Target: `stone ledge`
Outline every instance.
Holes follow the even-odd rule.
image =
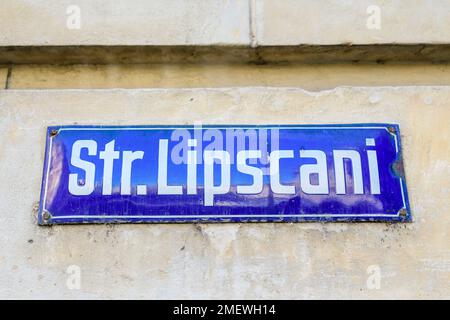
[[[357,45],[392,44],[446,44],[450,43],[450,2],[446,0],[417,0],[413,1],[399,0],[348,0],[344,1],[326,0],[230,0],[226,1],[208,0],[152,0],[76,0],[1,0],[0,5],[0,46],[43,46],[47,45],[64,46],[86,45],[99,46],[133,45],[137,46],[154,45],[205,45],[209,46],[226,45],[276,46],[291,45],[338,45],[348,43]]]
[[[86,64],[135,63],[254,63],[258,64],[291,62],[308,63],[364,62],[376,62],[381,63],[390,61],[399,62],[450,62],[450,44],[417,44],[403,45],[379,44],[377,45],[312,45],[290,46],[269,46],[252,48],[248,46],[12,46],[0,47],[0,64],[17,63]]]

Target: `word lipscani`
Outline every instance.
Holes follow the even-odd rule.
[[[97,153],[98,147],[96,140],[78,140],[73,143],[70,162],[72,166],[85,172],[81,181],[78,173],[70,173],[68,184],[69,193],[78,196],[84,196],[92,194],[95,188],[96,163],[81,158],[81,150],[86,149],[89,157],[97,157],[103,161],[102,184],[102,195],[112,195],[114,165],[116,160],[121,160],[120,189],[120,195],[131,195],[131,181],[133,162],[144,159],[144,151],[136,150],[115,150],[115,140],[106,143],[103,150]],[[276,194],[293,195],[297,193],[296,186],[282,183],[280,178],[284,160],[296,158],[314,160],[314,164],[306,163],[299,166],[300,187],[302,192],[308,194],[325,195],[330,194],[327,154],[321,150],[302,150],[283,149],[269,152],[269,179],[271,191]],[[185,188],[181,185],[169,184],[169,140],[160,138],[158,152],[157,195],[195,195],[198,191],[198,177],[197,172],[198,162],[197,139],[189,139],[187,155]],[[229,151],[223,150],[203,150],[203,178],[204,206],[214,206],[214,196],[229,193],[231,185],[231,168],[234,163]],[[331,155],[334,168],[335,194],[345,194],[349,191],[346,185],[348,179],[352,178],[353,194],[364,194],[363,177],[360,152],[353,150],[333,150]],[[262,158],[262,150],[241,150],[236,153],[236,170],[241,174],[251,176],[252,184],[236,185],[237,194],[260,194],[263,190],[263,171],[260,167],[249,164],[250,160],[257,160]],[[370,194],[380,194],[380,181],[375,142],[374,138],[366,138],[367,165],[369,173]],[[147,195],[146,185],[140,185],[136,190],[136,195]],[[345,169],[344,161],[348,161],[351,165],[351,176]]]

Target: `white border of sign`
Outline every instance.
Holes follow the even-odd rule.
[[[51,220],[66,219],[99,219],[103,218],[114,219],[128,219],[132,218],[155,219],[166,219],[171,217],[185,219],[191,219],[224,218],[222,219],[233,218],[281,218],[285,217],[326,218],[349,218],[361,216],[368,217],[398,217],[403,209],[407,210],[402,176],[398,178],[401,190],[403,206],[396,214],[304,214],[259,214],[247,215],[249,214],[234,215],[157,215],[99,215],[80,215],[58,216],[52,216]],[[203,126],[202,129],[212,127],[215,129],[227,129],[235,127],[241,129],[252,129],[256,128],[275,129],[299,129],[303,130],[320,129],[383,129],[393,136],[395,140],[396,154],[400,153],[396,134],[391,133],[386,126],[341,126],[337,125],[329,126],[272,126],[268,125],[248,126],[243,125],[227,126],[214,125],[212,126]],[[65,131],[82,131],[87,130],[91,131],[98,130],[171,130],[190,127],[189,126],[169,127],[152,127],[138,126],[124,127],[61,127],[58,132]],[[48,178],[50,170],[51,155],[52,149],[52,138],[50,142],[47,155],[48,159],[45,178],[45,185],[43,201],[43,208],[42,212],[49,212],[45,209],[48,183]]]

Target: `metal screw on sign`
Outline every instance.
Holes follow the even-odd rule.
[[[43,211],[42,217],[45,222],[47,222],[51,219],[51,215],[50,212],[46,211],[44,213]]]

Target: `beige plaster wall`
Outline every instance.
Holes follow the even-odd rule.
[[[160,0],[156,1],[134,0],[1,0],[0,5],[0,62],[0,95],[0,298],[291,298],[296,299],[309,298],[450,298],[450,81],[448,45],[450,41],[450,2],[446,0],[314,0]],[[397,122],[401,128],[406,176],[414,222],[407,224],[364,223],[95,225],[38,227],[35,220],[38,205],[44,153],[45,126],[65,124],[191,124],[199,121],[206,124],[259,124]],[[70,266],[80,267],[81,287],[74,290],[70,285]],[[67,11],[72,4],[80,9],[80,28],[69,27],[74,11]],[[381,280],[379,289],[368,286],[374,268],[380,271]],[[367,27],[374,13],[379,8],[380,28]],[[115,63],[93,65],[20,64],[37,62],[68,64],[75,63]],[[348,61],[344,64],[300,64],[293,61],[322,63]],[[414,61],[432,61],[440,64],[410,63]],[[158,63],[124,64],[141,61]]]
[[[1,90],[6,88],[6,84],[8,72],[8,68],[0,65],[0,90]]]
[[[248,44],[249,35],[248,16],[248,2],[243,0],[217,1],[192,0],[188,1],[180,0],[160,0],[156,1],[136,0],[76,0],[1,0],[0,5],[0,46],[23,45],[120,45],[207,45],[216,44],[227,45],[231,44],[236,45]]]
[[[351,44],[410,43],[448,43],[450,39],[450,2],[446,0],[360,0],[352,1],[318,0],[314,1],[304,0],[256,0],[257,21],[256,26],[257,41],[259,45],[338,44],[346,43]],[[379,19],[379,25],[372,19]]]
[[[257,86],[298,87],[315,91],[334,88],[340,86],[400,86],[435,85],[450,85],[450,64],[313,64],[269,64],[265,65],[245,64],[210,64],[127,64],[105,65],[72,65],[68,66],[46,65],[16,65],[12,67],[9,85],[9,89],[65,89],[78,88],[82,89],[125,88],[198,88],[240,86]]]
[[[0,90],[0,170],[2,174],[0,185],[0,298],[334,298],[450,298],[450,214],[449,209],[450,159],[450,86],[400,86],[396,87],[342,87],[314,92],[293,88],[248,87],[244,88],[100,90]],[[409,224],[361,223],[329,223],[267,224],[97,225],[38,227],[35,218],[39,195],[44,153],[45,126],[56,124],[183,124],[195,121],[212,124],[235,123],[327,123],[398,122],[401,128],[406,176],[414,222]],[[80,266],[82,287],[78,290],[68,288],[67,268],[72,265]],[[379,268],[381,276],[380,289],[371,289],[367,285],[371,266]]]
[[[115,45],[233,45],[254,46],[291,45],[309,44],[314,45],[345,44],[418,43],[450,43],[450,3],[446,0],[349,0],[345,1],[323,0],[188,0],[159,0],[155,1],[135,0],[1,0],[0,5],[0,46]],[[380,22],[373,23],[374,14]],[[79,17],[80,24],[73,22]]]

